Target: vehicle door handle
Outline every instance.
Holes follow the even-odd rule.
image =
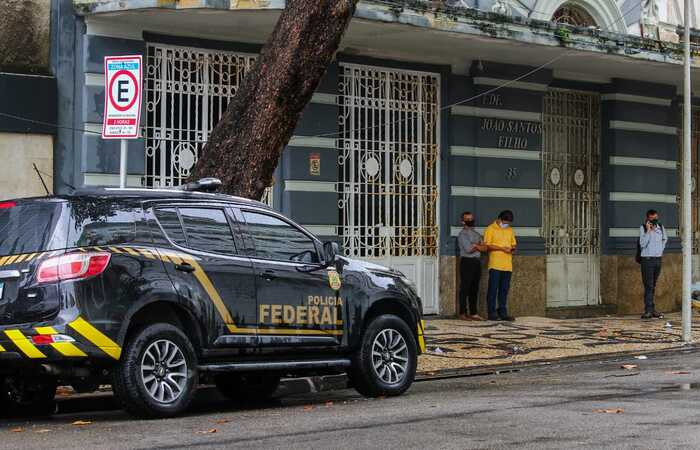
[[[184,262],[183,263],[175,265],[175,269],[183,272],[190,273],[194,272],[196,268],[188,263]]]
[[[260,273],[260,277],[268,281],[270,281],[276,278],[275,271],[271,270],[266,270],[262,273]]]

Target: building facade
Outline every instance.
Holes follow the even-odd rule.
[[[0,159],[4,162],[0,167],[0,190],[5,198],[45,195],[52,188],[53,160],[53,150],[57,109],[56,96],[56,80],[51,71],[50,52],[50,3],[40,0],[6,0],[0,7],[0,97]],[[36,171],[42,172],[47,190]]]
[[[428,314],[454,315],[458,282],[456,239],[461,211],[473,211],[482,230],[504,209],[514,210],[518,243],[511,297],[513,315],[573,315],[605,312],[632,313],[642,309],[640,273],[633,256],[638,228],[647,209],[657,208],[672,239],[658,291],[660,305],[665,311],[678,308],[680,275],[678,201],[681,62],[675,3],[592,0],[487,1],[483,0],[393,1],[361,1],[339,51],[286,147],[265,200],[325,240],[338,240],[345,254],[398,268],[417,283]],[[73,186],[118,185],[119,142],[100,140],[103,106],[103,56],[141,54],[144,58],[143,138],[129,142],[128,185],[156,187],[180,184],[189,174],[212,129],[251,66],[284,7],[284,0],[54,0],[56,72],[58,83],[58,131],[54,188],[60,192]]]

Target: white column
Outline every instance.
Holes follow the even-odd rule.
[[[692,340],[691,327],[691,288],[692,266],[692,215],[691,198],[692,192],[691,165],[691,100],[691,88],[690,71],[691,67],[690,52],[690,0],[684,0],[684,20],[685,24],[684,39],[684,51],[685,55],[684,72],[684,104],[683,113],[684,117],[683,136],[683,196],[682,209],[683,225],[682,248],[683,261],[682,272],[682,335],[684,343],[688,343]]]

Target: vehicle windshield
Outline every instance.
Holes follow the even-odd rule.
[[[63,220],[65,204],[59,202],[39,201],[19,202],[0,202],[0,255],[8,255],[39,252],[64,248],[67,237],[67,228]]]

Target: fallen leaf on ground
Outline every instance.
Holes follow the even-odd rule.
[[[217,432],[217,429],[208,429],[210,430],[198,431],[197,434],[212,434]]]
[[[673,372],[668,372],[669,374],[676,375],[688,375],[691,373],[688,371],[671,371]]]
[[[73,389],[70,388],[65,386],[61,386],[57,388],[56,393],[57,396],[68,396],[73,394],[74,393]]]
[[[620,408],[610,408],[608,409],[598,409],[594,410],[595,413],[614,414],[620,414],[624,413],[624,409]]]
[[[94,422],[90,421],[78,420],[72,423],[72,425],[77,426],[84,426],[92,424]]]
[[[635,356],[635,359],[641,360],[645,360],[648,359],[647,356],[643,355],[638,355],[640,356]]]
[[[38,433],[47,433],[53,431],[49,429],[38,429],[40,430],[36,430],[33,432]]]
[[[638,367],[637,365],[631,364],[623,364],[621,367],[622,369],[629,370],[637,369]]]
[[[219,419],[214,422],[217,424],[225,424],[230,422],[230,419]]]
[[[24,431],[22,428],[13,428],[15,429],[11,429],[10,431],[16,433],[20,433]]]
[[[304,412],[305,411],[309,411],[313,410],[313,406],[311,405],[307,405],[303,407]]]

